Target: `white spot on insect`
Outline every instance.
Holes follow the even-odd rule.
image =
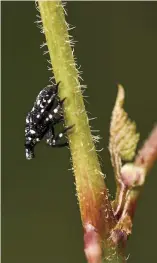
[[[31,134],[35,134],[35,132],[32,128],[30,131]]]
[[[50,99],[49,98],[48,103],[51,103],[52,100]]]
[[[63,133],[60,133],[59,136],[60,138],[63,137]]]
[[[50,118],[46,118],[46,121],[50,120],[48,119]]]
[[[40,108],[44,108],[44,107],[41,102],[40,107]]]
[[[26,118],[26,122],[28,125],[29,121],[28,118]]]
[[[44,100],[43,98],[43,102],[46,102],[45,98]]]
[[[52,114],[49,114],[49,119],[52,119]]]
[[[55,140],[55,138],[52,142],[54,146],[56,142]]]
[[[40,100],[37,100],[37,105],[40,105]]]
[[[45,112],[44,111],[44,109],[41,109],[41,113]]]
[[[28,140],[31,141],[33,139],[30,137],[28,137]]]
[[[39,142],[41,140],[38,138],[36,138],[36,141]]]
[[[38,113],[37,118],[40,118],[40,115]]]
[[[58,108],[56,108],[52,111],[55,113],[59,112],[58,111]]]

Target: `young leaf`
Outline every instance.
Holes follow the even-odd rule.
[[[136,124],[133,122],[128,118],[128,114],[124,111],[123,107],[125,95],[123,87],[120,85],[118,85],[118,92],[116,101],[115,106],[113,110],[112,115],[110,129],[110,135],[109,148],[111,156],[111,160],[114,167],[116,166],[118,169],[118,165],[121,166],[121,160],[127,161],[131,161],[134,157],[138,141],[139,141],[139,135],[136,131]],[[117,158],[117,154],[120,157],[119,161],[116,161],[118,157]]]

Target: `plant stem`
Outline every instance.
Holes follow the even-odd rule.
[[[105,238],[109,234],[110,230],[114,227],[116,222],[114,217],[108,197],[107,189],[104,182],[104,178],[101,170],[92,136],[90,130],[88,117],[86,113],[79,81],[79,73],[76,67],[69,38],[67,26],[65,19],[63,7],[60,1],[39,1],[39,7],[43,24],[43,28],[46,38],[50,57],[53,67],[53,71],[56,82],[61,81],[59,88],[59,95],[61,99],[66,98],[64,105],[64,115],[66,126],[75,125],[68,134],[69,143],[72,157],[73,167],[76,183],[76,187],[79,203],[82,221],[85,232],[87,234],[87,229],[90,225],[98,234],[98,240],[100,237],[100,243],[105,242]],[[85,245],[88,247],[91,243],[91,239],[86,238]],[[115,257],[117,260],[117,253],[110,262],[123,262],[121,261],[115,261]],[[98,263],[97,259],[94,263]],[[111,258],[112,255],[107,255]]]

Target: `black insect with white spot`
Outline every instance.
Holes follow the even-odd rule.
[[[52,147],[63,147],[68,145],[67,141],[65,142],[61,142],[61,139],[66,131],[72,128],[74,126],[73,125],[63,129],[61,133],[55,134],[55,131],[54,126],[64,120],[62,112],[62,106],[65,99],[65,97],[63,100],[59,100],[58,95],[58,91],[59,83],[52,87],[47,87],[40,91],[39,95],[38,95],[34,104],[34,106],[30,112],[29,111],[26,118],[25,135],[25,149],[26,159],[30,160],[30,159],[34,158],[34,151],[35,145],[43,139],[45,139],[48,145]]]

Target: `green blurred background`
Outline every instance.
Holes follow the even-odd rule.
[[[2,2],[2,125],[2,263],[82,263],[86,262],[83,251],[83,235],[79,211],[75,194],[74,178],[69,168],[71,168],[69,151],[65,149],[51,149],[41,142],[36,150],[36,159],[26,162],[24,150],[24,135],[25,117],[39,91],[48,84],[51,73],[48,69],[47,57],[42,55],[45,49],[39,49],[44,40],[44,36],[35,25],[37,11],[34,2]],[[93,129],[100,130],[101,139],[98,149],[105,148],[100,154],[103,172],[107,175],[107,182],[113,197],[115,189],[113,174],[107,147],[108,143],[110,117],[117,93],[116,82],[124,85],[126,92],[126,99],[125,108],[132,119],[136,121],[138,129],[141,134],[141,142],[147,137],[157,119],[157,2],[67,2],[68,16],[66,20],[77,28],[70,32],[77,41],[75,48],[75,54],[78,59],[78,63],[82,65],[84,84],[89,85],[86,93],[89,97],[85,108],[91,113],[90,117],[98,117],[93,123]],[[150,174],[142,193],[134,221],[133,234],[128,241],[127,255],[131,254],[127,262],[132,263],[157,262],[156,244],[157,240],[157,165],[155,165]]]

